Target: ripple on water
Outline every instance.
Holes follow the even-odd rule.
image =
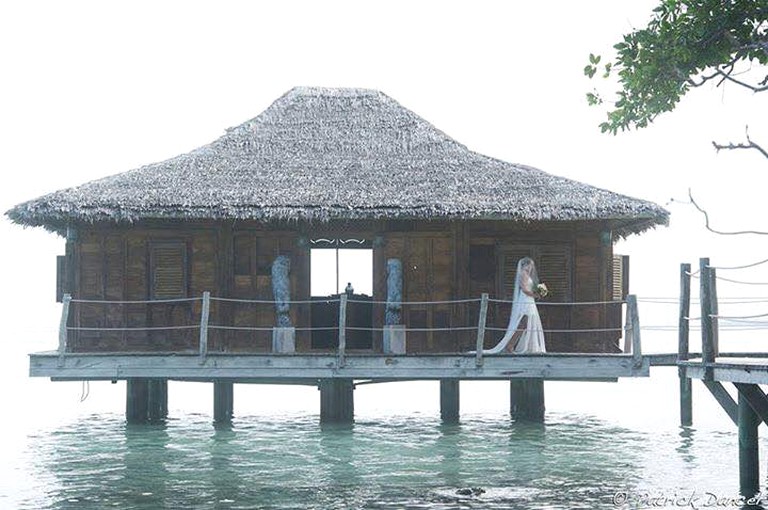
[[[610,506],[610,498],[617,490],[679,490],[685,487],[721,491],[725,496],[734,491],[735,475],[725,480],[721,472],[736,473],[735,435],[686,430],[654,433],[631,431],[588,416],[548,413],[546,425],[515,423],[497,415],[467,415],[459,425],[445,426],[432,416],[401,416],[362,418],[350,427],[319,427],[316,416],[238,416],[231,426],[214,426],[206,414],[177,417],[162,425],[126,426],[121,415],[91,416],[64,426],[31,431],[27,438],[29,447],[20,461],[25,473],[13,497],[17,508],[61,510],[91,508],[154,509],[198,508],[209,509],[276,508],[360,509],[524,508],[593,508]],[[708,463],[714,454],[726,464],[715,474]],[[481,494],[461,495],[459,488],[482,488]]]

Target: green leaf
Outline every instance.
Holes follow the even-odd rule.
[[[602,104],[602,98],[598,95],[594,93],[590,92],[586,94],[588,104],[591,106]]]
[[[589,59],[590,63],[596,65],[600,62],[601,58],[601,56],[597,55],[597,56],[591,53],[590,52]]]

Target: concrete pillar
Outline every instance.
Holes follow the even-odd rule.
[[[233,383],[229,382],[216,381],[213,383],[214,399],[214,423],[229,423],[232,421],[233,413]]]
[[[544,383],[543,379],[512,379],[510,382],[510,413],[512,418],[516,420],[538,422],[543,422],[545,409],[544,400]]]
[[[758,429],[760,419],[744,396],[739,391],[738,400],[738,426],[739,460],[740,494],[749,499],[760,491],[759,462]]]
[[[354,388],[352,379],[321,379],[319,389],[321,394],[320,409],[320,419],[321,423],[335,423],[350,424],[354,422],[354,398],[353,394]]]
[[[164,421],[167,417],[167,402],[168,398],[167,385],[167,379],[145,378],[132,378],[127,380],[126,399],[126,419],[128,423],[155,423]]]
[[[441,420],[446,424],[458,424],[460,415],[460,383],[459,379],[440,379],[440,404]]]

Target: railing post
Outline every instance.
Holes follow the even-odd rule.
[[[701,318],[702,342],[702,362],[704,365],[704,381],[712,381],[713,371],[711,365],[715,361],[714,334],[712,315],[711,277],[709,263],[709,258],[700,258],[700,296]]]
[[[689,322],[690,312],[690,296],[691,266],[688,262],[680,265],[680,291],[679,314],[678,330],[679,334],[678,343],[678,362],[689,360],[689,353],[690,349],[689,340],[689,336],[690,326]],[[678,364],[678,372],[680,388],[680,420],[682,426],[688,426],[692,425],[692,382],[687,376],[687,370]]]
[[[346,336],[346,321],[347,301],[348,297],[346,293],[340,295],[339,314],[339,330],[338,361],[338,366],[342,368],[345,364]]]
[[[713,352],[716,358],[719,354],[719,321],[718,317],[719,311],[717,291],[717,279],[716,268],[710,267],[710,300],[712,319],[712,330]]]
[[[640,331],[639,314],[637,300],[637,296],[633,294],[627,295],[628,314],[630,317],[631,322],[632,346],[632,354],[634,366],[638,367],[642,365],[642,356]]]
[[[59,367],[63,366],[65,353],[66,353],[68,332],[67,328],[70,304],[72,299],[70,294],[64,294],[62,301],[63,305],[59,331],[59,343],[58,352],[59,356],[58,363]]]
[[[199,363],[204,364],[206,360],[208,345],[208,327],[210,311],[210,291],[204,291],[202,299],[201,319],[200,328]]]
[[[632,319],[630,311],[629,296],[627,294],[626,301],[627,307],[625,315],[624,334],[624,341],[623,354],[629,354],[632,349],[633,334],[632,333]]]
[[[483,365],[483,350],[487,316],[488,302],[489,297],[488,293],[482,293],[481,297],[476,344],[476,366],[479,367]]]

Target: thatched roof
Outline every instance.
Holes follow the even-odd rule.
[[[624,196],[522,165],[505,162],[473,152],[379,91],[360,89],[293,88],[255,118],[229,130],[216,141],[177,157],[60,191],[20,204],[6,213],[15,222],[59,231],[71,224],[106,222],[130,222],[155,219],[242,219],[263,221],[286,220],[325,221],[335,219],[497,219],[527,222],[596,220],[608,222],[620,236],[639,231],[668,221],[668,212],[654,203]]]

